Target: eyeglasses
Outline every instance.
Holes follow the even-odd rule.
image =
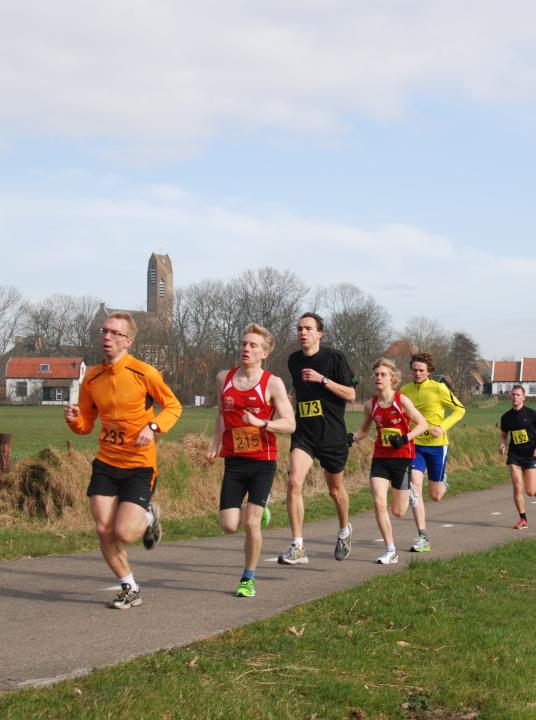
[[[98,331],[101,335],[105,335],[108,334],[115,337],[121,337],[129,339],[129,336],[116,330],[111,329],[107,328],[99,328]]]

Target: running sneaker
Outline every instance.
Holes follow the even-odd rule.
[[[395,550],[386,550],[383,555],[376,559],[376,564],[394,564],[398,563],[399,558],[397,553],[395,548]]]
[[[524,518],[520,518],[520,520],[512,527],[517,530],[528,529],[528,523]]]
[[[338,537],[337,540],[335,550],[335,559],[338,561],[343,561],[349,554],[351,549],[352,525],[348,522],[349,534],[346,538],[342,538]]]
[[[420,535],[414,540],[414,543],[409,550],[412,552],[431,552],[431,544],[428,537]]]
[[[235,597],[253,597],[256,595],[255,580],[253,579],[242,578],[238,587],[235,593]]]
[[[162,531],[160,523],[161,512],[158,504],[154,502],[150,506],[154,517],[153,521],[147,528],[143,536],[143,544],[146,550],[153,550],[160,542],[162,535]]]
[[[308,559],[305,553],[305,548],[298,548],[295,544],[291,544],[288,550],[284,553],[278,556],[278,563],[281,564],[293,565],[296,564],[308,564]]]
[[[128,609],[131,607],[137,606],[142,604],[141,593],[140,587],[138,590],[134,591],[129,583],[121,583],[121,590],[108,607],[115,609]]]
[[[263,509],[263,512],[261,518],[261,529],[265,529],[269,524],[271,519],[271,513],[270,508],[266,504]]]
[[[414,488],[412,484],[410,482],[409,489],[409,504],[411,508],[416,508],[418,504],[419,498],[419,496],[417,492]]]

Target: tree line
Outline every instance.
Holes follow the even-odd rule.
[[[297,348],[296,321],[303,311],[315,311],[325,319],[325,343],[343,350],[360,383],[357,396],[363,398],[372,392],[371,364],[396,340],[404,340],[411,348],[432,352],[436,361],[437,371],[451,378],[455,391],[465,398],[470,391],[471,373],[476,367],[479,346],[464,332],[449,332],[427,317],[412,317],[401,331],[395,331],[389,311],[353,284],[343,283],[326,287],[308,288],[294,273],[266,267],[254,271],[249,270],[227,281],[209,280],[175,288],[172,321],[166,325],[153,316],[138,314],[139,333],[132,353],[162,369],[170,385],[184,403],[192,403],[196,395],[205,396],[207,403],[214,403],[214,379],[218,370],[238,364],[242,331],[251,321],[263,325],[273,333],[277,345],[266,366],[289,383],[287,356]],[[96,333],[95,318],[100,302],[96,297],[55,294],[38,303],[28,302],[16,288],[0,286],[0,362],[3,367],[9,355],[28,354],[55,356],[82,356],[88,365],[100,361],[100,339]],[[405,378],[409,377],[408,356],[402,356],[399,363]]]

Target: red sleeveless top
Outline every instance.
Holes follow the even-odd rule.
[[[391,405],[385,408],[380,406],[378,402],[378,396],[373,396],[371,404],[371,416],[377,427],[377,438],[374,446],[373,457],[378,458],[415,458],[415,447],[412,441],[397,449],[392,446],[389,441],[389,436],[395,434],[405,435],[410,431],[410,425],[409,420],[403,411],[400,396],[400,392],[396,391]]]
[[[226,376],[220,398],[220,407],[225,427],[222,438],[222,446],[219,455],[223,457],[241,456],[257,460],[277,460],[277,444],[275,434],[268,431],[264,428],[259,428],[249,425],[243,425],[242,416],[246,410],[262,420],[272,420],[275,410],[266,399],[267,384],[272,374],[268,371],[264,371],[258,383],[252,388],[245,390],[238,390],[233,384],[233,378],[238,368],[232,368]]]

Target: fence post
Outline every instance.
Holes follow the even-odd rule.
[[[7,472],[11,469],[12,455],[12,439],[13,435],[9,433],[0,433],[0,472]]]

